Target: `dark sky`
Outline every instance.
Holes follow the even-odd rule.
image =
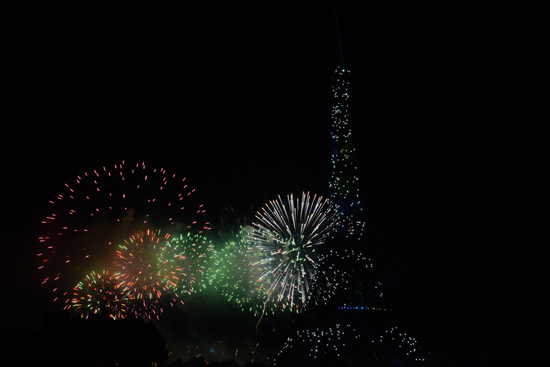
[[[185,172],[193,181],[214,213],[227,206],[259,206],[276,195],[306,189],[325,194],[330,173],[331,73],[341,64],[333,2],[221,2],[209,5],[201,3],[181,5],[60,5],[38,2],[7,10],[2,21],[4,98],[2,103],[3,201],[5,291],[14,295],[4,306],[15,321],[40,310],[40,300],[31,291],[37,286],[31,262],[44,203],[64,181],[84,170],[124,160],[149,162]],[[542,113],[548,94],[546,19],[541,9],[473,2],[469,4],[395,1],[357,3],[345,1],[336,3],[345,68],[351,69],[351,107],[362,194],[368,220],[364,251],[370,253],[393,301],[413,322],[421,339],[459,355],[504,353],[508,355],[538,353],[549,339],[541,334],[547,324],[546,248],[550,237],[548,124]]]

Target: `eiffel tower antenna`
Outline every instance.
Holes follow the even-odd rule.
[[[335,0],[334,2],[333,0],[333,5],[334,11],[335,21],[337,36],[340,54],[341,60],[341,67],[344,68],[343,54],[342,49],[342,45],[341,41],[340,32],[339,26],[337,9]]]

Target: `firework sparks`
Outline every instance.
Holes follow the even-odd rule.
[[[119,274],[110,273],[107,269],[100,272],[93,271],[88,274],[74,287],[72,302],[72,310],[82,317],[87,319],[91,316],[99,314],[105,314],[114,319],[120,319],[125,317],[128,290],[118,283]]]
[[[194,201],[195,189],[189,187],[185,177],[169,174],[165,168],[149,168],[144,163],[132,165],[127,164],[123,163],[85,172],[74,179],[64,184],[56,197],[49,201],[47,214],[42,221],[41,250],[37,255],[42,283],[52,291],[52,299],[56,302],[65,302],[65,308],[70,308],[70,293],[75,285],[71,279],[80,279],[92,269],[110,268],[106,265],[112,262],[115,246],[111,245],[129,236],[136,231],[144,228],[187,228],[201,232],[209,229],[209,223],[201,224],[201,219],[205,210],[203,205]]]
[[[210,266],[208,268],[208,277],[209,285],[212,286],[231,307],[244,311],[251,312],[255,315],[262,311],[263,305],[261,301],[260,283],[257,281],[261,274],[260,269],[256,266],[252,265],[254,259],[248,250],[247,231],[241,228],[240,232],[235,234],[227,240],[221,248],[215,250]]]
[[[329,201],[315,195],[311,197],[308,193],[303,193],[301,197],[295,200],[291,194],[285,202],[281,197],[266,204],[256,216],[256,220],[253,224],[254,230],[250,237],[252,245],[249,251],[255,251],[260,259],[252,264],[263,269],[259,280],[263,285],[266,302],[271,301],[284,308],[288,307],[292,310],[301,310],[307,303],[310,297],[310,290],[317,280],[318,248],[332,232],[339,220],[337,212]]]
[[[177,289],[184,278],[190,276],[182,261],[182,254],[171,245],[170,234],[161,235],[160,231],[148,230],[136,233],[119,245],[116,251],[117,257],[115,264],[120,274],[119,281],[122,286],[130,290],[129,297],[129,307],[135,316],[159,317],[169,305],[173,307],[183,302]]]
[[[181,293],[185,293],[190,294],[201,290],[206,287],[206,272],[208,262],[213,250],[212,242],[204,236],[200,234],[193,234],[189,232],[172,238],[170,242],[170,246],[173,250],[179,267],[183,273],[180,279],[177,287]]]

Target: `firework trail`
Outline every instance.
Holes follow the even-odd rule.
[[[303,309],[310,298],[310,291],[317,281],[318,274],[317,270],[319,256],[317,252],[318,248],[333,231],[339,222],[339,217],[337,212],[329,201],[315,195],[311,198],[309,193],[303,193],[301,197],[294,200],[293,195],[287,196],[286,202],[282,199],[274,200],[265,205],[256,216],[256,220],[253,224],[254,230],[249,239],[251,243],[250,251],[256,251],[260,259],[251,265],[262,268],[260,279],[265,297],[265,302],[272,302],[284,309],[299,311]]]
[[[70,293],[77,282],[86,274],[94,269],[106,269],[113,259],[115,246],[111,243],[118,243],[127,238],[134,232],[148,228],[170,229],[174,233],[183,229],[201,232],[209,229],[209,223],[203,224],[202,218],[205,211],[203,205],[193,199],[195,190],[188,186],[186,177],[170,174],[163,168],[149,168],[143,163],[130,165],[123,163],[85,172],[64,184],[55,198],[49,201],[46,215],[42,221],[42,234],[39,238],[41,249],[37,255],[42,282],[51,292],[51,297],[55,303],[62,302],[64,309],[71,308]]]
[[[72,310],[81,317],[86,319],[94,315],[101,314],[105,314],[114,319],[123,319],[126,315],[126,305],[128,293],[128,289],[120,285],[118,281],[119,274],[110,273],[107,269],[99,272],[92,271],[88,274],[74,287],[72,301]]]

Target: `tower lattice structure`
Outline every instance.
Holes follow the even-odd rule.
[[[331,199],[336,204],[344,219],[342,230],[348,237],[361,237],[365,223],[361,219],[363,215],[363,206],[359,192],[355,147],[352,140],[352,128],[349,107],[349,89],[350,71],[339,67],[335,71],[332,77],[333,106],[332,111],[332,173],[329,185]]]

